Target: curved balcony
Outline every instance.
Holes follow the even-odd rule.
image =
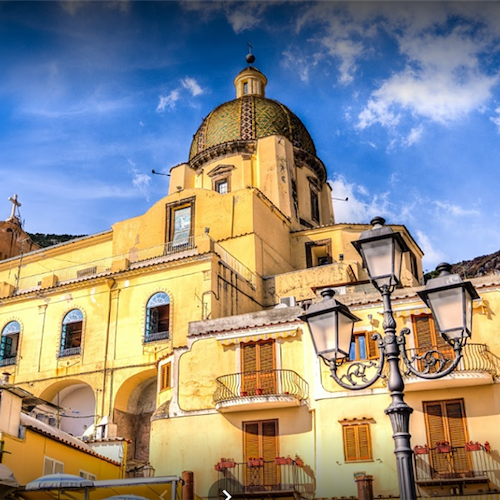
[[[299,406],[307,399],[309,390],[308,383],[293,370],[283,369],[278,369],[230,374],[216,378],[217,387],[213,397],[216,409],[222,412],[239,411]]]
[[[500,366],[500,360],[493,355],[489,350],[487,345],[481,344],[467,343],[464,347],[462,353],[462,359],[455,370],[449,375],[441,379],[433,380],[425,380],[410,374],[406,373],[406,367],[402,361],[401,369],[404,374],[406,390],[438,389],[465,386],[471,386],[489,384],[493,383],[493,377],[498,373]],[[412,367],[423,372],[429,357],[439,358],[438,351],[447,359],[449,364],[454,358],[454,352],[452,348],[445,348],[434,346],[423,346],[406,350],[408,358],[412,360]],[[435,353],[424,358],[424,354],[430,350],[435,350]],[[432,374],[432,366],[428,371]]]

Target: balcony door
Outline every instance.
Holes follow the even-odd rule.
[[[416,348],[418,356],[423,355],[433,347],[443,354],[445,358],[452,361],[454,358],[454,351],[448,343],[447,343],[436,329],[434,321],[431,315],[424,314],[412,317]],[[420,360],[418,369],[425,370],[426,366],[425,362]],[[436,371],[436,367],[430,367],[429,372],[431,373]]]
[[[242,371],[242,391],[248,396],[276,394],[275,346],[275,340],[246,343],[241,343],[241,349],[242,357],[241,361]]]
[[[428,402],[424,402],[424,408],[428,445],[431,450],[430,454],[433,476],[446,478],[461,477],[467,476],[471,469],[471,464],[469,458],[465,449],[465,445],[468,441],[465,416],[464,403],[462,399],[450,400]],[[451,452],[447,453],[440,453],[437,447],[437,443],[442,443],[447,441],[451,446]]]
[[[245,485],[247,491],[266,491],[275,489],[279,483],[278,472],[278,468],[274,461],[278,454],[278,420],[263,420],[261,421],[243,422],[244,439]],[[249,459],[258,459],[262,458],[264,462],[263,466],[248,466]]]

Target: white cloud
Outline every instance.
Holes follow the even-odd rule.
[[[412,128],[406,139],[403,140],[403,144],[407,146],[411,146],[416,143],[421,139],[423,132],[423,127],[424,126],[420,125],[419,126]]]
[[[435,201],[434,204],[440,211],[444,212],[449,215],[456,217],[465,216],[476,216],[480,215],[480,211],[473,208],[467,209],[447,202]]]
[[[498,115],[495,117],[491,117],[490,120],[497,126],[499,134],[500,132],[500,107],[498,107],[497,109],[496,107],[495,113]]]
[[[192,96],[196,96],[200,95],[204,93],[204,91],[194,78],[188,77],[187,77],[181,80],[181,82],[182,86],[189,91],[192,95]]]
[[[165,111],[167,109],[173,109],[180,96],[179,90],[172,90],[168,95],[164,96],[159,95],[159,102],[157,106],[156,111],[161,112]]]
[[[424,256],[422,262],[425,270],[432,270],[441,262],[445,261],[446,257],[443,252],[437,249],[427,234],[420,230],[416,230],[416,240],[419,246],[423,250]]]
[[[132,185],[139,190],[149,203],[149,190],[151,181],[151,177],[148,175],[140,172],[136,167],[136,163],[129,159],[128,158],[128,162],[132,167],[131,171],[132,175]]]
[[[90,3],[90,0],[60,0],[59,4],[60,4],[63,9],[67,12],[69,12],[72,16],[76,14],[77,10],[78,11]]]
[[[332,188],[332,195],[334,206],[334,214],[336,223],[367,223],[375,216],[392,216],[392,212],[389,200],[388,193],[384,193],[375,195],[370,195],[369,191],[363,186],[352,183],[348,183],[344,177],[338,176],[335,180],[328,182]],[[348,201],[343,201],[347,197]]]

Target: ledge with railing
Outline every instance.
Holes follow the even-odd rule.
[[[305,467],[294,460],[289,461],[276,459],[271,461],[260,459],[251,459],[243,463],[231,463],[229,467],[215,467],[219,472],[219,489],[228,491],[234,497],[264,496],[269,497],[295,497],[314,498],[314,487],[313,474],[308,473],[309,468]]]
[[[416,483],[423,486],[427,485],[463,483],[488,483],[490,479],[490,471],[498,469],[498,464],[492,463],[491,451],[489,443],[482,444],[471,442],[461,446],[452,446],[447,442],[441,442],[434,447],[422,446],[414,447],[415,473]]]
[[[289,403],[296,405],[308,398],[308,383],[293,370],[283,369],[276,369],[230,374],[216,378],[217,387],[213,397],[217,409],[226,408],[233,405],[243,405],[258,402],[271,402],[276,405]]]
[[[162,340],[166,340],[170,338],[170,332],[168,331],[163,331],[161,332],[147,333],[144,337],[143,341],[145,342],[143,343],[149,343],[158,341]]]
[[[0,367],[3,366],[8,366],[15,365],[17,361],[17,356],[12,356],[14,357],[11,357],[0,359]]]
[[[76,347],[61,349],[59,352],[58,356],[59,358],[77,355],[81,355],[81,346],[77,347]]]

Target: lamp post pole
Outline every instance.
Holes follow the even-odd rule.
[[[391,301],[391,292],[389,286],[384,285],[381,291],[383,300],[384,312],[383,328],[385,335],[383,340],[389,368],[388,388],[392,401],[390,405],[384,412],[389,416],[392,425],[399,485],[401,500],[415,500],[417,496],[416,492],[413,463],[413,453],[410,442],[409,421],[413,410],[404,400],[404,383],[400,369],[400,350],[396,333],[396,323],[393,315]]]
[[[407,372],[424,379],[438,379],[450,374],[458,365],[462,357],[462,350],[472,332],[472,301],[479,297],[471,282],[463,282],[458,275],[450,273],[452,267],[448,264],[440,264],[437,269],[440,273],[438,277],[428,281],[424,290],[419,291],[418,295],[431,308],[438,330],[454,351],[450,359],[432,345],[425,354],[414,354],[410,359],[407,354],[405,336],[411,332],[406,327],[396,334],[396,324],[392,309],[391,294],[399,284],[403,255],[409,249],[401,234],[384,225],[385,220],[379,217],[372,220],[373,228],[364,232],[353,244],[362,257],[372,283],[382,296],[384,320],[383,324],[384,336],[376,332],[372,336],[379,348],[379,360],[354,361],[349,359],[350,346],[353,340],[354,323],[360,320],[343,304],[334,299],[334,289],[322,290],[323,300],[311,306],[300,318],[308,324],[316,353],[328,365],[332,377],[342,387],[353,390],[360,390],[368,388],[381,378],[385,362],[389,365],[388,389],[392,400],[385,412],[389,417],[392,424],[400,494],[401,500],[413,500],[417,499],[409,426],[410,416],[413,410],[404,400],[404,382],[400,367],[402,359]],[[346,361],[351,361],[345,370],[337,371]]]

